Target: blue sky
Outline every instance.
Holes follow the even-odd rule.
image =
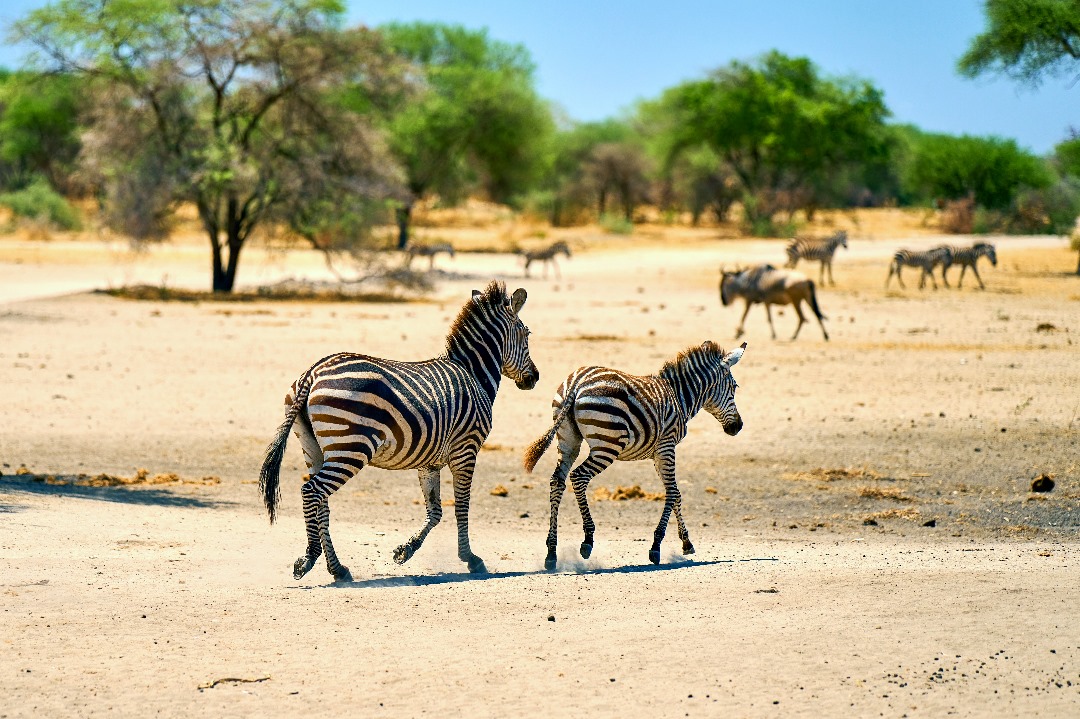
[[[587,121],[618,115],[640,99],[651,98],[680,81],[698,78],[734,59],[750,60],[772,49],[813,60],[826,75],[856,75],[870,80],[882,90],[895,122],[911,122],[928,131],[1007,137],[1038,153],[1049,152],[1073,124],[1080,130],[1080,86],[1069,89],[1070,78],[1049,78],[1036,90],[1003,78],[967,80],[957,76],[954,63],[984,26],[981,0],[907,0],[903,2],[872,0],[673,0],[664,3],[639,0],[547,0],[540,2],[461,0],[396,0],[392,2],[348,1],[350,23],[376,25],[395,20],[424,20],[456,23],[475,28],[486,27],[493,38],[526,45],[536,63],[538,92],[561,106],[572,119]],[[6,0],[0,8],[0,26],[43,4],[43,0]],[[17,67],[22,54],[15,48],[0,45],[0,66]]]

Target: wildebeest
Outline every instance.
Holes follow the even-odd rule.
[[[414,258],[418,256],[429,258],[429,270],[434,268],[434,264],[435,256],[440,253],[447,253],[451,258],[455,258],[455,251],[452,245],[448,243],[438,243],[429,245],[418,245],[410,244],[406,249],[406,266],[410,268]]]
[[[771,313],[771,305],[792,305],[800,321],[791,339],[796,339],[806,319],[801,309],[801,303],[805,301],[810,307],[819,321],[825,340],[830,339],[823,323],[824,317],[816,300],[815,283],[800,272],[776,268],[770,264],[763,264],[747,269],[733,272],[723,271],[720,283],[720,293],[722,304],[728,307],[737,296],[745,299],[745,309],[736,332],[736,339],[744,335],[744,323],[751,306],[759,303],[764,304],[773,338],[777,339]]]

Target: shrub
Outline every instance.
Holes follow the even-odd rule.
[[[77,211],[43,179],[39,178],[21,190],[0,194],[0,204],[9,208],[15,216],[40,221],[45,221],[61,229],[70,230],[81,230],[81,222]]]
[[[605,213],[599,219],[599,223],[604,230],[610,234],[629,235],[633,233],[633,222],[620,215]]]
[[[1071,233],[1080,214],[1080,180],[1069,176],[1044,189],[1030,189],[1017,194],[1010,209],[1010,230],[1017,233],[1065,235]]]

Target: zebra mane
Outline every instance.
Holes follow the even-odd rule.
[[[451,325],[446,341],[447,354],[452,355],[458,344],[461,331],[481,319],[489,307],[508,306],[510,300],[507,294],[505,283],[493,279],[484,291],[467,301]]]
[[[690,365],[699,359],[709,356],[723,357],[725,353],[724,349],[711,340],[700,345],[694,346],[682,351],[673,359],[666,362],[658,373],[662,378],[669,379],[684,374]]]

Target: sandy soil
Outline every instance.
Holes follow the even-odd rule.
[[[133,256],[114,244],[0,242],[0,381],[5,397],[0,430],[0,716],[584,716],[1080,716],[1080,497],[1079,284],[1067,243],[1057,238],[997,238],[1000,265],[981,269],[988,289],[930,290],[883,288],[889,254],[899,246],[928,247],[941,237],[856,235],[836,259],[836,287],[818,287],[832,342],[811,323],[793,343],[794,315],[774,313],[780,340],[772,341],[760,307],[747,320],[747,354],[735,370],[745,430],[730,439],[707,414],[695,419],[679,451],[679,480],[696,555],[682,558],[672,530],[656,568],[645,557],[661,504],[648,500],[596,501],[597,549],[588,562],[577,557],[581,521],[571,500],[562,504],[559,571],[542,572],[551,450],[531,477],[520,469],[521,450],[550,425],[550,394],[569,370],[592,362],[649,374],[679,350],[710,337],[729,347],[742,306],[721,308],[716,291],[719,266],[784,258],[778,241],[719,240],[707,232],[673,238],[571,238],[577,251],[558,279],[525,278],[511,255],[462,253],[437,260],[439,289],[430,301],[404,304],[194,303],[129,302],[92,294],[42,295],[146,279],[181,284],[205,277],[202,247],[175,246]],[[297,583],[289,570],[304,544],[299,495],[300,455],[294,441],[286,453],[282,518],[269,526],[254,485],[263,450],[282,417],[281,400],[290,382],[314,360],[340,349],[411,360],[439,353],[448,323],[470,291],[494,276],[530,290],[524,311],[542,381],[532,393],[504,384],[474,484],[471,539],[491,573],[470,576],[456,559],[453,521],[443,521],[408,565],[393,565],[390,553],[424,521],[416,475],[367,469],[333,498],[335,546],[357,581],[335,585],[321,564]],[[252,284],[294,274],[318,277],[321,260],[301,252],[253,252],[245,255],[241,282]],[[660,486],[646,463],[619,463],[594,480],[593,490]],[[111,487],[76,475],[130,477],[144,467],[148,481]],[[1031,493],[1031,480],[1046,473],[1057,483],[1052,493]]]

